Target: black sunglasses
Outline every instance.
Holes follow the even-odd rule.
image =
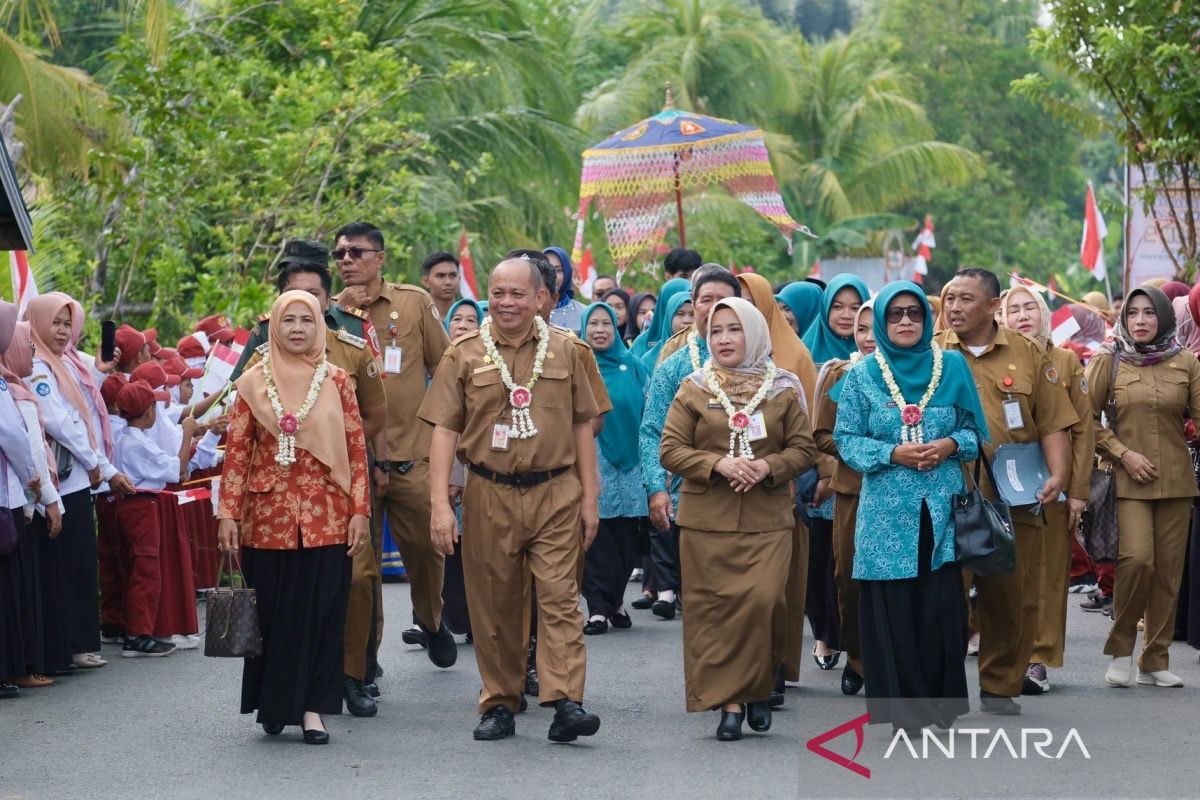
[[[893,324],[898,323],[906,316],[914,322],[923,321],[924,313],[923,307],[919,306],[907,306],[905,307],[892,307],[887,310],[886,315],[886,322]]]
[[[354,246],[355,247],[340,248],[333,250],[331,255],[337,260],[341,260],[348,255],[354,260],[360,260],[366,252],[383,252],[382,249],[369,248]]]

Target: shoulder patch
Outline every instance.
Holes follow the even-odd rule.
[[[255,348],[255,352],[264,357],[268,356],[270,344],[269,341],[263,343],[259,345]]]
[[[440,313],[435,305],[430,302],[429,309],[434,319],[440,322],[441,321],[441,317]]]
[[[367,343],[371,351],[375,358],[379,358],[382,352],[375,329],[369,319],[365,319],[363,325]]]
[[[368,362],[366,370],[368,377],[373,379],[379,376],[378,366],[375,360],[373,358]]]
[[[338,304],[337,308],[348,315],[365,320],[369,320],[369,315],[365,310],[357,307],[349,306]]]
[[[1082,394],[1087,395],[1089,391],[1088,383],[1085,377],[1080,377],[1078,383],[1079,389]]]
[[[0,377],[0,391],[8,392],[8,386],[7,382],[4,378]]]
[[[31,382],[35,383],[39,381],[43,381],[47,379],[47,374],[40,374],[38,375],[33,375],[30,379]]]
[[[335,332],[335,337],[339,340],[360,349],[364,349],[367,344],[366,339],[355,336],[344,329],[340,329]]]
[[[257,318],[258,323],[268,323],[270,319],[270,313],[262,313]]]
[[[1044,375],[1047,381],[1052,384],[1058,384],[1060,381],[1060,376],[1055,366],[1049,365],[1044,368]]]
[[[35,390],[37,394],[43,397],[49,396],[51,393],[51,389],[49,383],[44,380],[35,384]]]

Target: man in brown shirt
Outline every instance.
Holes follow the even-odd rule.
[[[1004,443],[1040,442],[1050,474],[1037,496],[1044,503],[1056,501],[1069,479],[1071,449],[1068,429],[1079,420],[1051,359],[1030,338],[997,324],[994,317],[1000,306],[1000,285],[994,273],[975,268],[960,271],[946,289],[943,309],[949,329],[936,334],[935,340],[942,348],[961,350],[975,377],[991,439],[984,449],[985,457],[991,458],[995,448]],[[978,597],[980,699],[984,712],[1001,715],[1020,714],[1020,706],[1012,699],[1020,694],[1036,635],[1041,562],[1038,557],[1044,518],[1031,514],[1031,508],[1013,508],[1017,564],[1012,574],[986,577],[974,576]]]
[[[399,548],[409,581],[415,620],[426,634],[429,659],[438,667],[447,668],[457,661],[457,644],[441,621],[444,556],[434,549],[429,539],[429,463],[430,429],[416,417],[426,391],[427,377],[432,374],[449,342],[429,294],[417,287],[383,281],[382,271],[386,256],[382,233],[373,225],[356,221],[337,231],[334,255],[345,288],[337,299],[344,307],[365,309],[380,341],[387,406],[387,431],[376,438],[374,476],[376,491],[375,519],[381,527],[385,508],[391,532]],[[381,604],[376,607],[377,620],[382,620]]]
[[[563,742],[597,732],[600,719],[582,709],[586,661],[577,575],[580,548],[588,547],[598,527],[598,478],[591,422],[598,410],[571,339],[536,316],[547,290],[532,259],[502,261],[489,280],[489,318],[480,329],[449,346],[418,416],[434,426],[430,456],[431,538],[441,553],[452,553],[458,530],[447,492],[455,452],[471,473],[463,495],[463,570],[482,685],[478,707],[483,717],[474,734],[477,740],[502,739],[515,733],[514,715],[522,705],[526,652],[522,618],[529,614],[524,592],[530,572],[536,581],[542,632],[537,643],[542,682],[539,702],[556,709],[548,738]],[[535,355],[544,346],[545,357],[539,365]]]

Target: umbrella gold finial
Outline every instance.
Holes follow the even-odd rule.
[[[676,106],[671,82],[667,81],[665,85],[665,101],[662,111],[666,112],[667,111],[676,110]]]

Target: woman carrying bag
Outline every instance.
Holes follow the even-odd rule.
[[[235,382],[238,396],[229,424],[218,514],[218,538],[223,552],[242,550],[241,564],[246,583],[256,591],[263,655],[245,660],[240,711],[245,714],[258,711],[257,719],[267,734],[278,735],[286,725],[302,725],[305,743],[324,744],[330,740],[319,715],[342,713],[343,634],[352,558],[369,540],[369,504],[366,442],[350,377],[326,360],[323,315],[315,299],[304,291],[288,291],[279,296],[271,310],[269,355]]]

